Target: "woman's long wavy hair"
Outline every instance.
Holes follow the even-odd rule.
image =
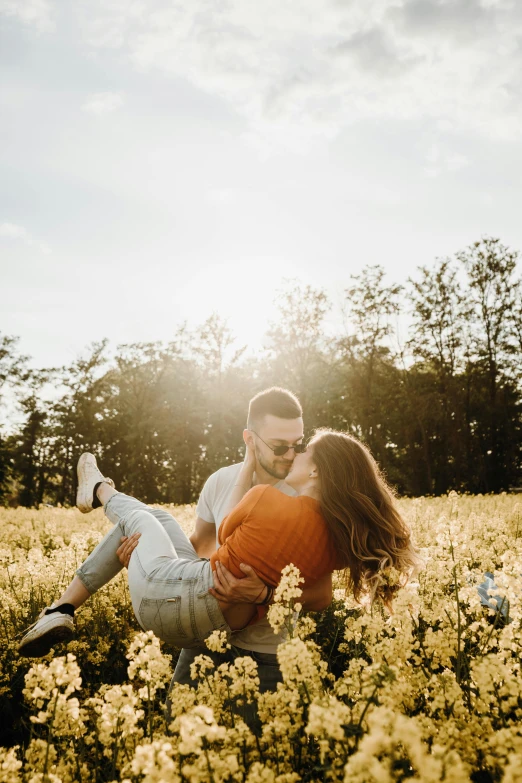
[[[344,570],[345,585],[359,602],[367,596],[372,601],[378,596],[390,610],[393,597],[419,567],[421,561],[412,543],[410,531],[395,505],[394,493],[387,483],[369,449],[354,437],[346,433],[325,429],[318,429],[310,442],[320,484],[322,514],[329,528],[339,560],[339,568]]]

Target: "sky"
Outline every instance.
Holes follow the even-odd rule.
[[[180,323],[199,325],[215,310],[228,320],[240,343],[258,351],[269,321],[278,318],[273,296],[289,277],[326,290],[338,306],[351,277],[368,264],[382,264],[390,282],[404,282],[418,267],[459,251],[484,235],[497,236],[511,248],[522,250],[521,191],[522,151],[522,2],[509,0],[146,0],[0,0],[0,332],[20,336],[20,347],[39,366],[56,366],[74,361],[90,342],[108,337],[112,344],[171,339]]]

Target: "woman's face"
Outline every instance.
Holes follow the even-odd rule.
[[[311,478],[310,474],[317,470],[313,458],[313,445],[310,445],[304,453],[296,454],[291,468],[285,480],[290,486],[297,490],[303,487],[310,482]]]

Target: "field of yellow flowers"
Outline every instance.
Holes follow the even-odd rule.
[[[134,781],[146,783],[246,781],[250,783],[295,783],[299,781],[343,781],[347,783],[437,782],[522,783],[522,680],[521,665],[522,577],[522,501],[514,495],[470,497],[451,494],[445,498],[401,500],[401,508],[412,527],[426,564],[418,577],[399,593],[392,616],[383,607],[360,608],[337,588],[334,602],[326,612],[301,617],[278,653],[284,679],[277,692],[259,695],[255,663],[244,657],[217,667],[204,655],[197,661],[198,687],[174,686],[170,711],[165,709],[165,697],[177,651],[163,646],[151,635],[140,632],[130,605],[124,572],[78,611],[76,639],[39,662],[17,657],[16,644],[26,626],[57,596],[108,526],[100,510],[86,517],[71,509],[0,510],[1,608],[0,695],[0,783],[46,783]],[[275,623],[289,618],[298,589],[291,569],[280,586],[278,603],[271,613]],[[486,572],[494,572],[499,610],[482,606],[476,589]],[[194,517],[193,507],[174,508],[175,515],[188,531]],[[248,702],[257,708],[258,723],[247,725],[241,717]]]

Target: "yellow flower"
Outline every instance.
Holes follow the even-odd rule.
[[[228,639],[228,634],[226,631],[214,630],[205,640],[205,644],[209,650],[219,653],[224,653],[226,650],[231,648]]]
[[[128,673],[129,679],[137,679],[145,684],[139,691],[140,697],[144,699],[152,699],[158,689],[166,687],[170,678],[171,670],[171,656],[166,655],[161,652],[159,641],[152,631],[137,633],[126,656],[129,660]]]
[[[18,758],[17,754],[20,746],[16,746],[10,749],[0,748],[0,783],[19,783],[21,780],[21,776],[20,771],[22,767],[22,763]]]

